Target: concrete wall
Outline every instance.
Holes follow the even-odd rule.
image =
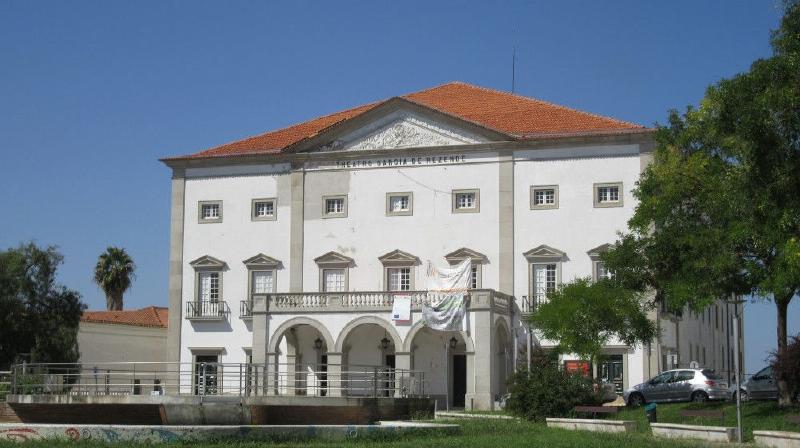
[[[167,347],[167,328],[162,328],[88,322],[80,322],[78,334],[78,341],[80,353],[80,362],[87,368],[93,363],[124,362],[165,362]]]

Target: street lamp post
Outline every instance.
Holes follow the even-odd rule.
[[[741,445],[743,436],[742,431],[741,404],[741,386],[740,351],[739,329],[740,313],[740,305],[744,304],[745,300],[738,300],[733,302],[735,307],[734,330],[735,355],[734,359],[736,376],[736,402],[737,424],[737,440]]]

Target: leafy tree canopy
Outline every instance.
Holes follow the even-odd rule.
[[[640,293],[620,286],[614,282],[606,279],[594,283],[588,278],[580,278],[563,285],[548,295],[548,300],[537,307],[530,317],[531,322],[544,338],[558,341],[563,352],[578,354],[594,361],[600,354],[603,346],[615,338],[628,345],[652,341],[656,334],[655,323],[647,317],[648,305]]]
[[[642,291],[649,289],[655,292],[655,299],[677,312],[686,308],[701,310],[716,300],[734,295],[752,294],[775,303],[778,311],[778,351],[785,350],[787,343],[786,325],[788,305],[800,289],[800,2],[788,2],[780,28],[772,34],[773,56],[753,62],[748,71],[711,86],[697,109],[690,108],[683,114],[671,112],[668,126],[659,129],[653,163],[644,171],[634,193],[640,203],[629,223],[629,230],[602,259],[614,271],[621,286]],[[785,380],[778,378],[782,404],[791,402]]]
[[[32,362],[77,362],[79,357],[77,342],[77,331],[81,315],[85,308],[79,293],[56,283],[56,271],[63,258],[54,247],[39,248],[32,242],[15,248],[0,252],[0,368],[4,368],[16,361],[19,355],[29,355]]]

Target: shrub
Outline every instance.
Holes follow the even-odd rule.
[[[790,338],[785,351],[774,351],[771,355],[770,360],[773,370],[773,376],[776,378],[783,378],[787,383],[789,397],[800,397],[800,333]]]
[[[591,404],[600,404],[592,380],[583,376],[569,373],[559,368],[557,364],[545,354],[532,353],[531,371],[520,370],[513,376],[507,408],[512,414],[530,420],[542,421],[547,417],[568,417],[576,405]]]

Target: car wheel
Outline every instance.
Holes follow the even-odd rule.
[[[639,407],[643,405],[644,403],[644,399],[642,395],[638,393],[634,393],[629,396],[628,401],[628,406],[631,407]]]
[[[705,402],[708,400],[708,396],[705,392],[699,391],[695,391],[691,396],[691,401],[694,402]]]
[[[743,391],[745,390],[741,391],[741,396],[740,400],[743,402],[745,402],[749,400],[749,397],[747,391]],[[735,394],[734,392],[733,397],[734,403],[736,400],[736,392]]]

